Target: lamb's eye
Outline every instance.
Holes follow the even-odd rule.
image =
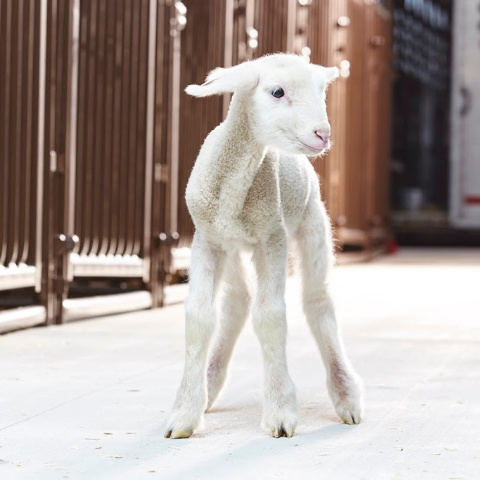
[[[272,96],[273,96],[276,98],[280,98],[284,96],[285,94],[284,90],[278,86],[271,91]]]

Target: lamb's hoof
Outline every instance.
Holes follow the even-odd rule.
[[[202,427],[203,414],[194,413],[180,409],[181,410],[174,410],[166,424],[164,437],[174,439],[189,438],[197,429]]]
[[[294,434],[297,423],[297,416],[295,412],[285,412],[287,413],[280,414],[275,418],[266,418],[262,421],[262,425],[265,430],[271,432],[272,436],[276,438],[285,437],[291,438]]]
[[[276,438],[285,437],[291,438],[294,434],[295,426],[293,425],[286,427],[282,424],[280,428],[276,428],[272,430],[272,436]]]
[[[193,433],[193,431],[191,430],[176,429],[174,430],[169,429],[165,432],[164,437],[167,438],[176,439],[189,438]]]
[[[336,409],[338,416],[342,419],[344,423],[351,425],[358,424],[361,422],[361,409],[358,407],[348,407],[337,405]]]
[[[350,394],[341,400],[338,400],[334,402],[335,409],[338,415],[343,421],[345,423],[351,425],[358,424],[361,422],[362,408],[362,397],[361,388],[360,384],[356,384],[354,388],[352,388]]]
[[[337,389],[329,388],[330,395],[336,411],[337,415],[341,418],[343,422],[350,425],[359,424],[361,421],[363,401],[363,390],[361,380],[355,372],[350,372],[349,375],[344,377],[342,387]]]

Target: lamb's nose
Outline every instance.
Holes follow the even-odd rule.
[[[324,142],[325,146],[328,142],[330,137],[330,132],[325,130],[315,130],[315,135]]]

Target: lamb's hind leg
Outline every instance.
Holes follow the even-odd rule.
[[[361,422],[362,392],[360,379],[353,369],[346,354],[341,336],[336,322],[334,306],[329,292],[327,280],[328,272],[333,263],[333,249],[329,221],[323,205],[315,204],[307,208],[307,213],[298,233],[298,244],[301,257],[302,280],[303,286],[303,306],[311,330],[322,355],[326,370],[328,391],[337,413],[344,422],[350,424],[357,424]]]
[[[185,343],[186,347],[184,372],[171,415],[167,423],[165,437],[176,438],[189,437],[200,424],[207,404],[206,372],[208,351],[215,327],[215,316],[214,299],[224,260],[224,252],[213,246],[208,240],[200,238],[196,233],[192,246],[192,265],[190,271],[189,295],[185,303]]]
[[[211,408],[218,396],[224,384],[227,374],[228,367],[235,344],[248,316],[250,310],[251,298],[246,278],[246,273],[241,258],[238,254],[234,254],[226,261],[222,283],[221,301],[219,315],[219,326],[212,348],[207,372],[208,394],[208,403],[207,410]]]

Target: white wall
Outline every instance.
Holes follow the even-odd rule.
[[[453,16],[453,60],[451,122],[451,133],[450,220],[453,225],[459,227],[480,227],[480,6],[479,2],[471,0],[455,0]]]

